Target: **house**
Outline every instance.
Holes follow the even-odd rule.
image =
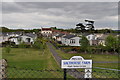
[[[18,39],[20,42],[24,42],[30,44],[34,44],[34,42],[37,37],[37,35],[32,33],[28,33],[24,34],[18,37]]]
[[[68,35],[64,35],[61,40],[62,44],[69,46],[80,46],[79,40],[80,42],[80,37],[75,36],[77,35],[66,34]]]
[[[0,34],[0,43],[7,41],[9,41],[9,38],[14,37],[14,38],[18,36],[22,35],[22,32],[3,32],[1,33]]]
[[[3,32],[0,37],[1,37],[1,39],[0,43],[4,42],[9,40],[9,35],[10,34],[6,33]]]
[[[16,45],[20,44],[19,37],[10,37],[9,40],[10,42],[14,42]]]
[[[57,35],[56,36],[56,40],[58,43],[62,43],[62,37],[66,34],[59,34]]]
[[[9,41],[14,42],[15,42],[16,45],[20,44],[21,42],[25,42],[27,44],[34,44],[34,42],[37,37],[37,35],[32,33],[28,33],[15,37],[11,37],[10,36]]]
[[[88,39],[91,46],[93,45],[97,45],[98,43],[97,38],[95,34],[90,34],[85,37]]]
[[[41,28],[41,34],[46,37],[50,37],[52,34],[52,29],[50,28]]]
[[[105,34],[103,35],[102,36],[97,38],[98,40],[98,45],[101,45],[106,46],[105,43],[105,39],[109,36]]]

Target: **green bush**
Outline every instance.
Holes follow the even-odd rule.
[[[32,47],[38,49],[42,49],[42,50],[46,48],[46,40],[43,38],[40,38],[36,39],[36,40],[32,46],[34,46]]]
[[[18,47],[21,48],[28,48],[32,45],[28,44],[25,44],[25,42],[23,42],[19,44]]]

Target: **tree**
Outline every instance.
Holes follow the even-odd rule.
[[[75,25],[77,26],[76,29],[77,30],[81,30],[83,32],[86,30],[84,25],[81,23]]]
[[[80,45],[82,51],[85,51],[85,54],[87,50],[88,51],[90,47],[89,40],[84,36],[83,35],[81,41],[80,39],[80,43],[81,47]]]
[[[94,29],[94,21],[89,20],[85,20],[86,24],[87,22],[86,27],[87,27],[89,31],[93,31]]]
[[[105,41],[106,47],[108,50],[108,51],[112,51],[113,49],[114,53],[117,49],[118,47],[118,41],[117,37],[113,36],[114,35],[109,35],[106,39]]]
[[[43,50],[43,54],[44,54],[46,47],[46,39],[44,38],[37,38],[33,45],[34,48],[38,49]]]

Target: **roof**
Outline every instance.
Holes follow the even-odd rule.
[[[19,35],[23,33],[21,32],[2,32],[1,35],[6,36],[14,34],[18,34]]]
[[[57,30],[53,30],[52,29],[53,33],[58,33],[65,34],[69,34],[69,32]]]
[[[73,35],[69,34],[63,37],[64,38],[65,38],[69,39],[77,36],[75,35]]]
[[[58,34],[57,37],[61,37],[65,34]]]
[[[28,36],[32,38],[34,38],[38,35],[31,33],[26,33],[22,35]]]
[[[40,30],[45,31],[49,31],[50,30],[51,31],[53,29],[49,28],[43,28]]]
[[[98,37],[98,40],[105,40],[108,35],[104,35],[106,34],[102,35],[101,37]]]

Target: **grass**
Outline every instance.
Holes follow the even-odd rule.
[[[41,50],[30,48],[11,48],[11,52],[10,53],[6,53],[4,48],[0,48],[2,51],[2,57],[8,60],[8,66],[10,66],[6,69],[8,70],[7,73],[8,78],[63,78],[63,73],[62,69],[58,66],[56,62],[52,56],[52,55],[49,49],[48,48],[46,49],[44,55],[42,50]],[[60,56],[64,59],[69,59],[73,56],[81,56],[85,59],[92,59],[94,61],[118,61],[118,59],[117,55],[100,54],[86,54],[81,53],[71,54],[65,53],[59,50],[57,50],[54,48],[59,54],[59,56]],[[93,67],[100,67],[107,68],[118,69],[118,64],[116,63],[95,63],[94,62]],[[94,72],[93,75],[96,78],[102,78],[100,77],[105,78],[106,76],[108,77],[106,78],[111,77],[109,73],[107,74],[104,71],[106,70],[96,69],[93,68],[93,70],[95,70],[98,72]],[[50,70],[57,70],[57,69],[61,71],[44,71],[45,69]],[[101,71],[105,73],[99,73],[99,71]],[[79,71],[84,70],[82,69],[78,69]],[[73,78],[72,77],[68,75],[69,78]],[[113,74],[112,73],[113,77],[115,77],[117,76],[113,76],[115,75]],[[13,66],[17,67],[17,69],[12,67],[15,67]],[[91,55],[91,57],[89,56]]]
[[[11,52],[10,53],[6,53],[4,48],[2,48],[2,57],[6,59],[7,59],[8,63],[7,74],[8,78],[63,78],[63,72],[62,70],[57,64],[53,58],[51,53],[48,48],[47,50],[46,48],[44,55],[42,51],[42,50],[35,49],[31,48],[11,48]],[[57,70],[57,69],[61,71],[44,71],[45,69],[50,70]],[[17,68],[12,68],[15,67]],[[41,70],[43,71],[38,71]]]
[[[87,54],[83,53],[65,53],[59,50],[56,50],[62,58],[67,59],[69,59],[73,56],[81,56],[85,59],[92,59],[94,61],[118,61],[118,56],[117,55],[105,54],[91,54],[85,53]]]
[[[91,54],[77,53],[65,53],[60,50],[55,50],[59,53],[59,57],[60,56],[64,59],[69,59],[73,56],[81,56],[85,59],[87,60],[88,59],[92,59],[94,61],[105,61],[109,62],[112,61],[116,61],[117,62],[118,60],[118,56],[117,55],[105,54]],[[94,67],[100,67],[109,68],[118,69],[118,63],[94,63],[93,66]]]
[[[88,54],[80,53],[65,53],[60,50],[56,49],[55,48],[55,47],[53,48],[58,52],[59,56],[60,56],[64,59],[66,60],[69,59],[74,56],[81,56],[85,59],[92,59],[94,61],[108,61],[106,62],[114,61],[118,61],[118,55],[106,54],[90,54],[86,53]],[[108,68],[113,69],[118,69],[118,63],[93,63],[93,70],[94,72],[92,74],[93,78],[118,78],[118,71],[114,71],[99,69],[95,69],[94,67]],[[76,70],[83,71],[84,71],[84,69],[78,69]]]

